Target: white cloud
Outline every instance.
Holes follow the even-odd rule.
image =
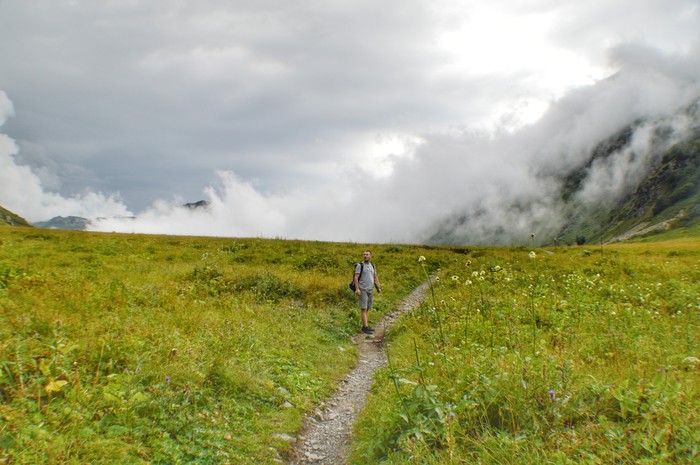
[[[361,240],[421,240],[431,233],[430,225],[458,212],[484,221],[459,227],[483,241],[494,227],[526,228],[551,212],[551,189],[536,175],[586,163],[586,150],[633,119],[649,115],[668,115],[697,96],[700,12],[695,0],[591,1],[556,0],[439,1],[393,0],[379,5],[368,0],[329,2],[263,2],[208,0],[198,2],[5,0],[0,6],[0,86],[14,102],[15,115],[5,107],[1,157],[7,181],[0,184],[0,204],[36,221],[69,214],[97,217],[137,215],[137,219],[100,221],[99,228],[171,233],[267,236]],[[205,197],[212,203],[208,212],[182,211],[178,205]],[[513,199],[536,199],[535,208],[515,218]]]

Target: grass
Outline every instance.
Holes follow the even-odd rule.
[[[107,234],[0,227],[0,463],[26,464],[181,463],[279,463],[287,458],[292,445],[285,438],[299,433],[303,417],[336,389],[336,383],[356,362],[357,353],[349,339],[360,327],[354,298],[347,287],[353,267],[366,245],[298,241]],[[427,303],[403,318],[389,333],[389,366],[380,372],[356,432],[352,463],[610,464],[693,463],[700,461],[700,330],[700,240],[689,236],[664,241],[581,247],[442,248],[401,245],[371,245],[384,288],[370,319],[375,321],[429,276],[434,276]]]
[[[356,351],[349,338],[360,328],[355,299],[347,287],[352,271],[352,263],[362,256],[362,245],[255,239],[229,239],[106,234],[0,227],[0,459],[14,464],[189,463],[274,463],[288,454],[291,446],[284,438],[299,431],[303,417],[334,390],[337,382],[356,362]],[[374,246],[373,250],[386,288],[371,318],[376,319],[422,279],[421,271],[412,266],[412,257],[426,249],[406,246]],[[439,256],[452,252],[434,249]]]
[[[356,431],[353,463],[589,464],[700,463],[700,330],[700,240],[689,238],[666,242],[585,248],[532,249],[522,248],[481,248],[472,250],[470,255],[443,267],[433,283],[431,299],[393,329],[388,350],[392,364],[380,375]]]

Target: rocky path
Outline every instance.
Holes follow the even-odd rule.
[[[383,349],[385,333],[404,312],[417,306],[424,298],[428,281],[417,288],[390,313],[386,315],[376,324],[374,336],[356,335],[353,340],[357,345],[359,353],[359,363],[340,383],[336,395],[324,403],[305,421],[304,431],[298,439],[292,464],[301,465],[313,464],[318,465],[344,465],[348,463],[353,425],[359,413],[364,406],[372,383],[375,371],[388,363]]]

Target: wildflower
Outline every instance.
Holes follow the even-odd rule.
[[[556,396],[556,394],[554,390],[549,390],[548,393],[549,396],[552,401],[554,401]]]
[[[530,233],[530,238],[533,239],[535,238],[535,233]]]
[[[455,275],[456,276],[452,276],[452,280],[454,281],[458,281],[459,279],[459,277]]]
[[[450,412],[449,415],[449,420],[453,420],[455,418],[455,414],[454,412]]]
[[[467,260],[466,265],[468,267],[470,267],[472,263],[471,260]]]
[[[420,264],[421,263],[426,261],[426,260],[425,256],[423,256],[421,255],[418,260]]]
[[[494,271],[497,272],[501,271],[501,267],[497,265],[497,266],[494,267]]]
[[[535,259],[536,257],[536,253],[534,251],[530,251],[528,255],[530,257],[528,258]]]
[[[171,378],[169,377],[171,376],[167,375],[165,377],[165,382],[168,383],[169,383]]]

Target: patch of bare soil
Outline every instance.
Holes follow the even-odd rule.
[[[373,382],[373,374],[388,362],[384,350],[385,333],[403,313],[419,305],[424,298],[428,281],[417,288],[390,313],[386,315],[376,324],[373,337],[361,334],[352,338],[359,350],[359,363],[340,383],[336,394],[324,403],[310,416],[305,421],[305,428],[296,441],[296,448],[291,463],[298,465],[314,464],[319,465],[344,465],[348,464],[354,422],[364,406]]]

